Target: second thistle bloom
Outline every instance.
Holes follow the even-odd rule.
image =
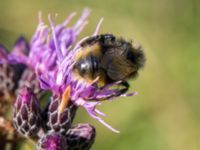
[[[18,87],[18,83],[25,68],[25,65],[21,64],[11,64],[13,63],[9,61],[9,54],[5,47],[1,45],[0,46],[0,110],[2,110],[4,106],[8,103],[12,103],[15,97],[15,91],[16,91]],[[13,49],[19,49],[19,45],[21,44],[20,40],[18,39]]]
[[[59,112],[63,112],[69,105],[71,103],[76,106],[81,106],[85,108],[90,116],[97,120],[110,129],[115,132],[119,132],[103,121],[104,120],[99,116],[106,116],[95,107],[101,104],[102,100],[105,100],[113,98],[117,96],[131,96],[136,93],[126,94],[118,94],[120,89],[114,89],[112,85],[119,85],[121,81],[115,83],[109,84],[101,88],[97,86],[98,82],[98,78],[93,81],[89,83],[78,79],[74,76],[73,72],[73,68],[76,62],[76,56],[81,50],[81,44],[83,40],[76,41],[77,37],[87,23],[87,18],[89,14],[89,10],[85,10],[82,15],[79,19],[71,28],[68,24],[76,13],[72,13],[62,24],[55,25],[54,20],[50,15],[49,20],[50,26],[49,26],[43,22],[40,15],[39,24],[33,37],[30,44],[30,49],[29,56],[24,56],[15,60],[22,62],[34,70],[40,83],[40,87],[44,90],[51,90],[53,97],[59,98]],[[57,130],[53,124],[55,123],[57,124],[60,118],[54,117],[55,122],[49,123],[49,127]],[[101,24],[102,20],[101,20],[92,36],[97,35]],[[51,98],[52,100],[55,98]]]

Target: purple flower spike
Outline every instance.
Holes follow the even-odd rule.
[[[37,100],[35,95],[29,88],[25,87],[20,90],[14,106],[14,115],[13,122],[16,129],[23,135],[28,137],[37,138],[38,131],[39,131],[42,124],[40,106],[38,100]]]
[[[66,143],[66,138],[62,135],[59,133],[53,132],[55,133],[49,133],[39,140],[38,145],[38,150],[68,150],[67,141]]]
[[[105,115],[95,108],[96,106],[101,104],[102,100],[112,99],[112,98],[120,96],[132,96],[136,93],[120,94],[120,89],[113,89],[113,86],[118,85],[122,82],[120,81],[115,83],[109,84],[103,88],[98,88],[97,86],[98,78],[91,83],[85,82],[82,80],[77,79],[74,75],[73,68],[76,61],[76,56],[81,50],[81,43],[85,38],[76,43],[75,42],[75,38],[80,32],[83,28],[87,21],[86,19],[90,11],[85,10],[80,18],[74,26],[70,28],[66,24],[70,21],[74,14],[70,15],[64,23],[59,25],[55,25],[54,20],[49,16],[50,27],[40,20],[40,22],[31,43],[30,59],[34,66],[38,76],[40,83],[41,88],[45,90],[51,90],[54,96],[62,98],[67,88],[70,88],[71,90],[69,97],[72,104],[77,106],[81,106],[85,108],[90,116],[97,120],[110,129],[115,132],[119,132],[103,121],[104,120],[100,117]],[[101,19],[93,35],[97,35],[101,24],[103,19]]]
[[[78,125],[68,130],[66,137],[67,137],[67,142],[70,148],[68,149],[71,150],[89,150],[93,144],[95,140],[96,132],[94,127],[88,124],[78,124]]]
[[[32,89],[35,94],[37,94],[38,99],[43,93],[39,85],[39,80],[38,82],[36,74],[33,69],[29,67],[25,60],[29,59],[28,58],[29,52],[29,45],[25,38],[21,36],[16,41],[10,53],[9,53],[3,45],[0,45],[0,82],[1,80],[0,87],[0,97],[4,97],[1,95],[5,95],[6,94],[1,94],[3,90],[1,89],[3,89],[1,85],[5,84],[6,80],[5,77],[12,81],[13,82],[14,90],[11,92],[14,92],[13,96],[17,95],[19,89],[25,86],[26,86]],[[10,85],[9,83],[6,85]]]
[[[24,55],[17,55],[18,50],[15,50],[15,53],[9,55],[9,62],[16,62],[25,64],[36,73],[37,79],[39,80],[40,86],[43,90],[48,90],[52,91],[53,95],[61,100],[67,88],[70,88],[69,102],[76,106],[81,106],[85,108],[90,116],[97,120],[110,129],[115,132],[119,132],[106,123],[104,121],[100,116],[104,116],[105,115],[95,108],[100,105],[103,100],[111,99],[115,97],[122,96],[132,96],[136,93],[121,94],[120,89],[113,89],[112,86],[119,85],[121,81],[111,84],[109,84],[103,88],[99,88],[97,85],[98,79],[96,79],[91,83],[85,82],[82,80],[77,79],[74,75],[73,68],[76,61],[76,54],[82,51],[81,44],[85,38],[76,43],[77,37],[87,23],[87,18],[90,12],[87,8],[83,12],[83,13],[77,22],[73,26],[69,27],[68,24],[75,14],[76,13],[72,13],[63,23],[56,25],[54,24],[55,19],[49,15],[48,19],[50,25],[44,23],[40,15],[39,24],[33,37],[30,43],[30,50],[28,56]],[[18,45],[21,43],[22,46],[16,46],[17,48],[22,49],[26,48],[24,40],[19,40]],[[101,24],[104,19],[101,19],[93,35],[97,35]],[[52,128],[51,124],[57,123],[59,119],[49,124]],[[60,106],[68,106],[68,104]],[[58,116],[52,118],[59,118]]]

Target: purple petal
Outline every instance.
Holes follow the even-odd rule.
[[[119,133],[119,131],[115,129],[104,121],[103,119],[97,116],[94,109],[87,109],[89,115],[101,123],[105,126],[112,131],[116,133]]]
[[[17,55],[23,55],[27,56],[29,52],[29,47],[28,43],[24,37],[22,36],[18,38],[11,53]]]

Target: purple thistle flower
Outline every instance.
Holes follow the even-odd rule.
[[[18,56],[20,55],[14,55],[10,56],[14,61],[20,62],[26,65],[40,73],[55,71],[56,68],[57,70],[57,61],[61,59],[61,55],[63,58],[68,53],[67,49],[69,49],[72,45],[76,41],[77,37],[87,23],[86,19],[89,14],[89,10],[85,10],[83,14],[73,27],[67,27],[72,18],[76,15],[76,13],[72,13],[63,23],[58,25],[54,28],[49,28],[43,21],[41,16],[41,12],[39,15],[39,23],[35,33],[32,38],[30,44],[30,51],[28,56],[24,55]],[[60,43],[59,46],[60,51],[55,50],[58,48],[58,44],[53,41],[55,40]],[[52,29],[55,34],[55,37],[52,33]],[[51,20],[50,14],[49,16],[49,20]]]
[[[50,28],[43,22],[41,16],[39,19],[39,24],[33,37],[30,44],[30,52],[28,58],[26,55],[18,57],[14,60],[21,62],[34,69],[40,81],[40,85],[42,89],[47,90],[51,90],[54,96],[63,97],[66,89],[70,89],[69,95],[65,100],[61,99],[63,101],[67,101],[64,105],[62,101],[62,107],[67,107],[67,104],[70,100],[74,105],[83,107],[86,109],[90,116],[96,119],[109,128],[115,132],[119,132],[104,122],[98,115],[105,115],[95,108],[96,106],[101,104],[102,100],[110,99],[117,96],[130,96],[135,95],[135,93],[119,95],[119,89],[111,89],[112,85],[117,85],[121,83],[121,81],[108,85],[101,89],[96,86],[99,79],[94,80],[93,83],[88,84],[88,83],[78,80],[74,78],[72,69],[75,63],[75,56],[80,50],[81,52],[80,45],[82,40],[75,44],[76,39],[78,35],[86,24],[87,22],[86,18],[89,14],[89,10],[85,10],[80,18],[73,27],[67,27],[68,24],[75,14],[76,13],[72,13],[63,23],[58,25],[54,25],[54,22],[49,15]],[[93,35],[97,34],[101,24],[102,20],[101,20],[98,25]],[[76,45],[73,48],[72,45]],[[12,58],[16,57],[12,55]]]
[[[37,96],[39,99],[44,93],[39,86],[39,82],[35,73],[35,72],[34,68],[33,68],[27,64],[27,60],[29,56],[30,51],[30,47],[29,44],[23,36],[20,36],[16,41],[10,53],[5,49],[3,45],[0,45],[0,79],[4,80],[5,81],[0,83],[0,87],[2,87],[1,85],[8,80],[12,80],[12,86],[15,88],[12,91],[12,97],[8,97],[11,99],[15,99],[15,94],[16,96],[20,88],[26,87],[30,87]],[[4,88],[0,88],[0,92],[1,93],[0,95],[5,95],[5,91],[7,91],[11,88],[6,87]],[[11,85],[11,84],[7,84],[7,85]],[[0,100],[2,99],[1,97]]]
[[[26,64],[21,63],[14,59],[23,56],[27,56],[29,52],[29,47],[27,42],[24,37],[19,37],[15,43],[12,50],[8,52],[5,47],[1,45],[0,48],[0,118],[4,119],[7,123],[5,126],[1,124],[1,127],[0,132],[4,133],[4,135],[0,135],[1,140],[2,139],[1,143],[3,150],[4,148],[3,144],[4,145],[8,144],[5,141],[11,140],[11,143],[16,146],[16,143],[20,143],[24,141],[24,138],[21,137],[13,127],[13,121],[9,118],[10,116],[6,115],[13,109],[10,109],[14,102],[19,91],[19,88],[24,87],[24,83],[26,79],[24,73],[27,69]],[[34,128],[28,129],[30,126],[27,129],[27,123],[21,124],[20,123],[20,118],[14,125],[18,125],[18,129],[21,128],[25,133],[27,130],[27,135],[31,135],[32,137],[36,135],[35,133],[32,134],[31,132],[35,132]],[[29,73],[35,74],[32,69],[31,71],[30,69]],[[36,75],[35,77],[31,79],[36,81]],[[30,82],[29,85],[32,85],[33,82]],[[37,84],[39,85],[39,83],[37,80]],[[33,118],[32,122],[33,124],[34,120]],[[30,124],[31,126],[31,122],[29,122]],[[19,114],[18,117],[20,116]]]
[[[39,20],[39,24],[33,37],[30,43],[30,51],[28,56],[24,55],[14,55],[14,54],[10,56],[10,61],[16,61],[25,64],[30,68],[34,70],[38,78],[40,83],[40,87],[44,90],[48,90],[52,91],[53,95],[61,98],[60,107],[67,108],[69,101],[74,105],[84,107],[87,111],[89,115],[97,120],[113,131],[118,133],[118,131],[111,127],[111,126],[104,122],[102,118],[97,115],[105,116],[103,113],[96,109],[96,106],[101,104],[101,100],[111,99],[118,96],[132,96],[137,93],[119,94],[119,89],[115,89],[111,88],[115,85],[119,85],[122,81],[119,81],[115,83],[109,84],[102,88],[101,89],[97,87],[98,78],[93,81],[92,83],[88,83],[81,80],[76,79],[73,74],[73,69],[75,62],[75,55],[82,50],[80,44],[85,38],[78,42],[76,41],[77,37],[87,23],[87,18],[89,14],[89,10],[86,9],[82,15],[76,23],[71,27],[68,26],[68,24],[76,13],[72,13],[63,23],[58,25],[54,25],[54,18],[53,20],[49,14],[48,18],[50,23],[50,27],[43,22],[40,14]],[[101,24],[104,19],[101,19],[93,35],[97,35]],[[66,89],[69,89],[66,97]]]
[[[131,93],[127,94],[119,95],[119,89],[111,89],[112,85],[117,85],[121,83],[121,81],[108,85],[101,89],[96,86],[99,79],[94,80],[93,83],[88,84],[88,83],[75,79],[74,75],[72,70],[75,63],[75,55],[81,50],[80,48],[81,40],[75,44],[75,40],[72,40],[68,37],[72,35],[77,35],[76,31],[78,24],[82,30],[81,24],[85,24],[86,20],[84,19],[88,16],[88,11],[85,11],[82,16],[78,22],[74,27],[70,28],[64,26],[63,24],[55,26],[53,21],[49,16],[50,28],[45,24],[45,29],[41,27],[38,28],[34,37],[32,46],[37,45],[34,43],[40,43],[40,48],[33,48],[43,53],[47,53],[52,56],[53,60],[50,59],[49,61],[53,69],[49,68],[44,61],[37,64],[36,71],[40,81],[41,88],[52,91],[55,96],[61,97],[65,93],[66,89],[70,88],[69,96],[67,99],[71,101],[74,105],[83,107],[86,109],[90,116],[96,119],[109,128],[115,132],[119,132],[113,128],[109,125],[104,122],[98,115],[105,115],[95,108],[96,106],[101,104],[101,100],[110,99],[116,96],[131,96],[137,93]],[[98,25],[95,31],[94,36],[98,33],[102,19]],[[70,20],[72,15],[67,20],[68,23]],[[51,31],[51,35],[46,34]],[[41,47],[49,47],[46,49]],[[76,45],[73,48],[72,45]]]
[[[13,83],[15,86],[13,95],[16,95],[19,89],[25,87],[30,87],[34,92],[37,96],[39,98],[43,93],[39,85],[39,80],[38,82],[37,77],[34,71],[35,70],[29,67],[31,66],[27,66],[27,63],[23,61],[26,58],[28,58],[30,47],[29,49],[29,45],[25,38],[21,36],[16,41],[10,53],[1,45],[0,48],[0,65],[2,69],[1,68],[0,74],[4,74],[7,72],[9,72],[4,68],[7,68],[11,70],[12,71],[9,71],[14,73],[6,74],[11,75],[13,76],[6,77],[14,82]],[[0,94],[2,90],[3,89],[0,89]]]
[[[37,134],[39,131],[42,125],[41,115],[41,111],[40,107],[39,102],[36,97],[34,93],[32,92],[30,88],[27,88],[25,87],[20,90],[14,106],[14,114],[13,121],[14,125],[18,132],[25,136],[33,138],[37,138]]]
[[[23,64],[10,64],[8,60],[9,54],[5,47],[1,45],[0,48],[0,110],[2,110],[5,105],[11,103],[12,103],[15,98],[15,92],[18,87],[18,83],[19,79],[20,79],[25,67]],[[18,44],[16,42],[15,48]]]

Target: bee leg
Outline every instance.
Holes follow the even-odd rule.
[[[118,94],[117,95],[117,96],[125,93],[128,91],[129,87],[130,86],[128,82],[124,81],[118,85],[122,85],[123,87],[124,88],[120,89]]]
[[[101,98],[102,101],[110,98],[119,96],[123,94],[128,91],[129,87],[129,86],[128,82],[124,81],[121,82],[120,80],[120,83],[116,84],[119,85],[123,86],[123,88],[119,89],[115,89],[116,91],[116,93],[112,94],[109,96],[108,96]],[[99,88],[100,90],[104,90],[108,86],[105,86],[101,87],[96,87]],[[90,100],[92,100],[91,98]],[[110,88],[110,85],[109,86]]]

